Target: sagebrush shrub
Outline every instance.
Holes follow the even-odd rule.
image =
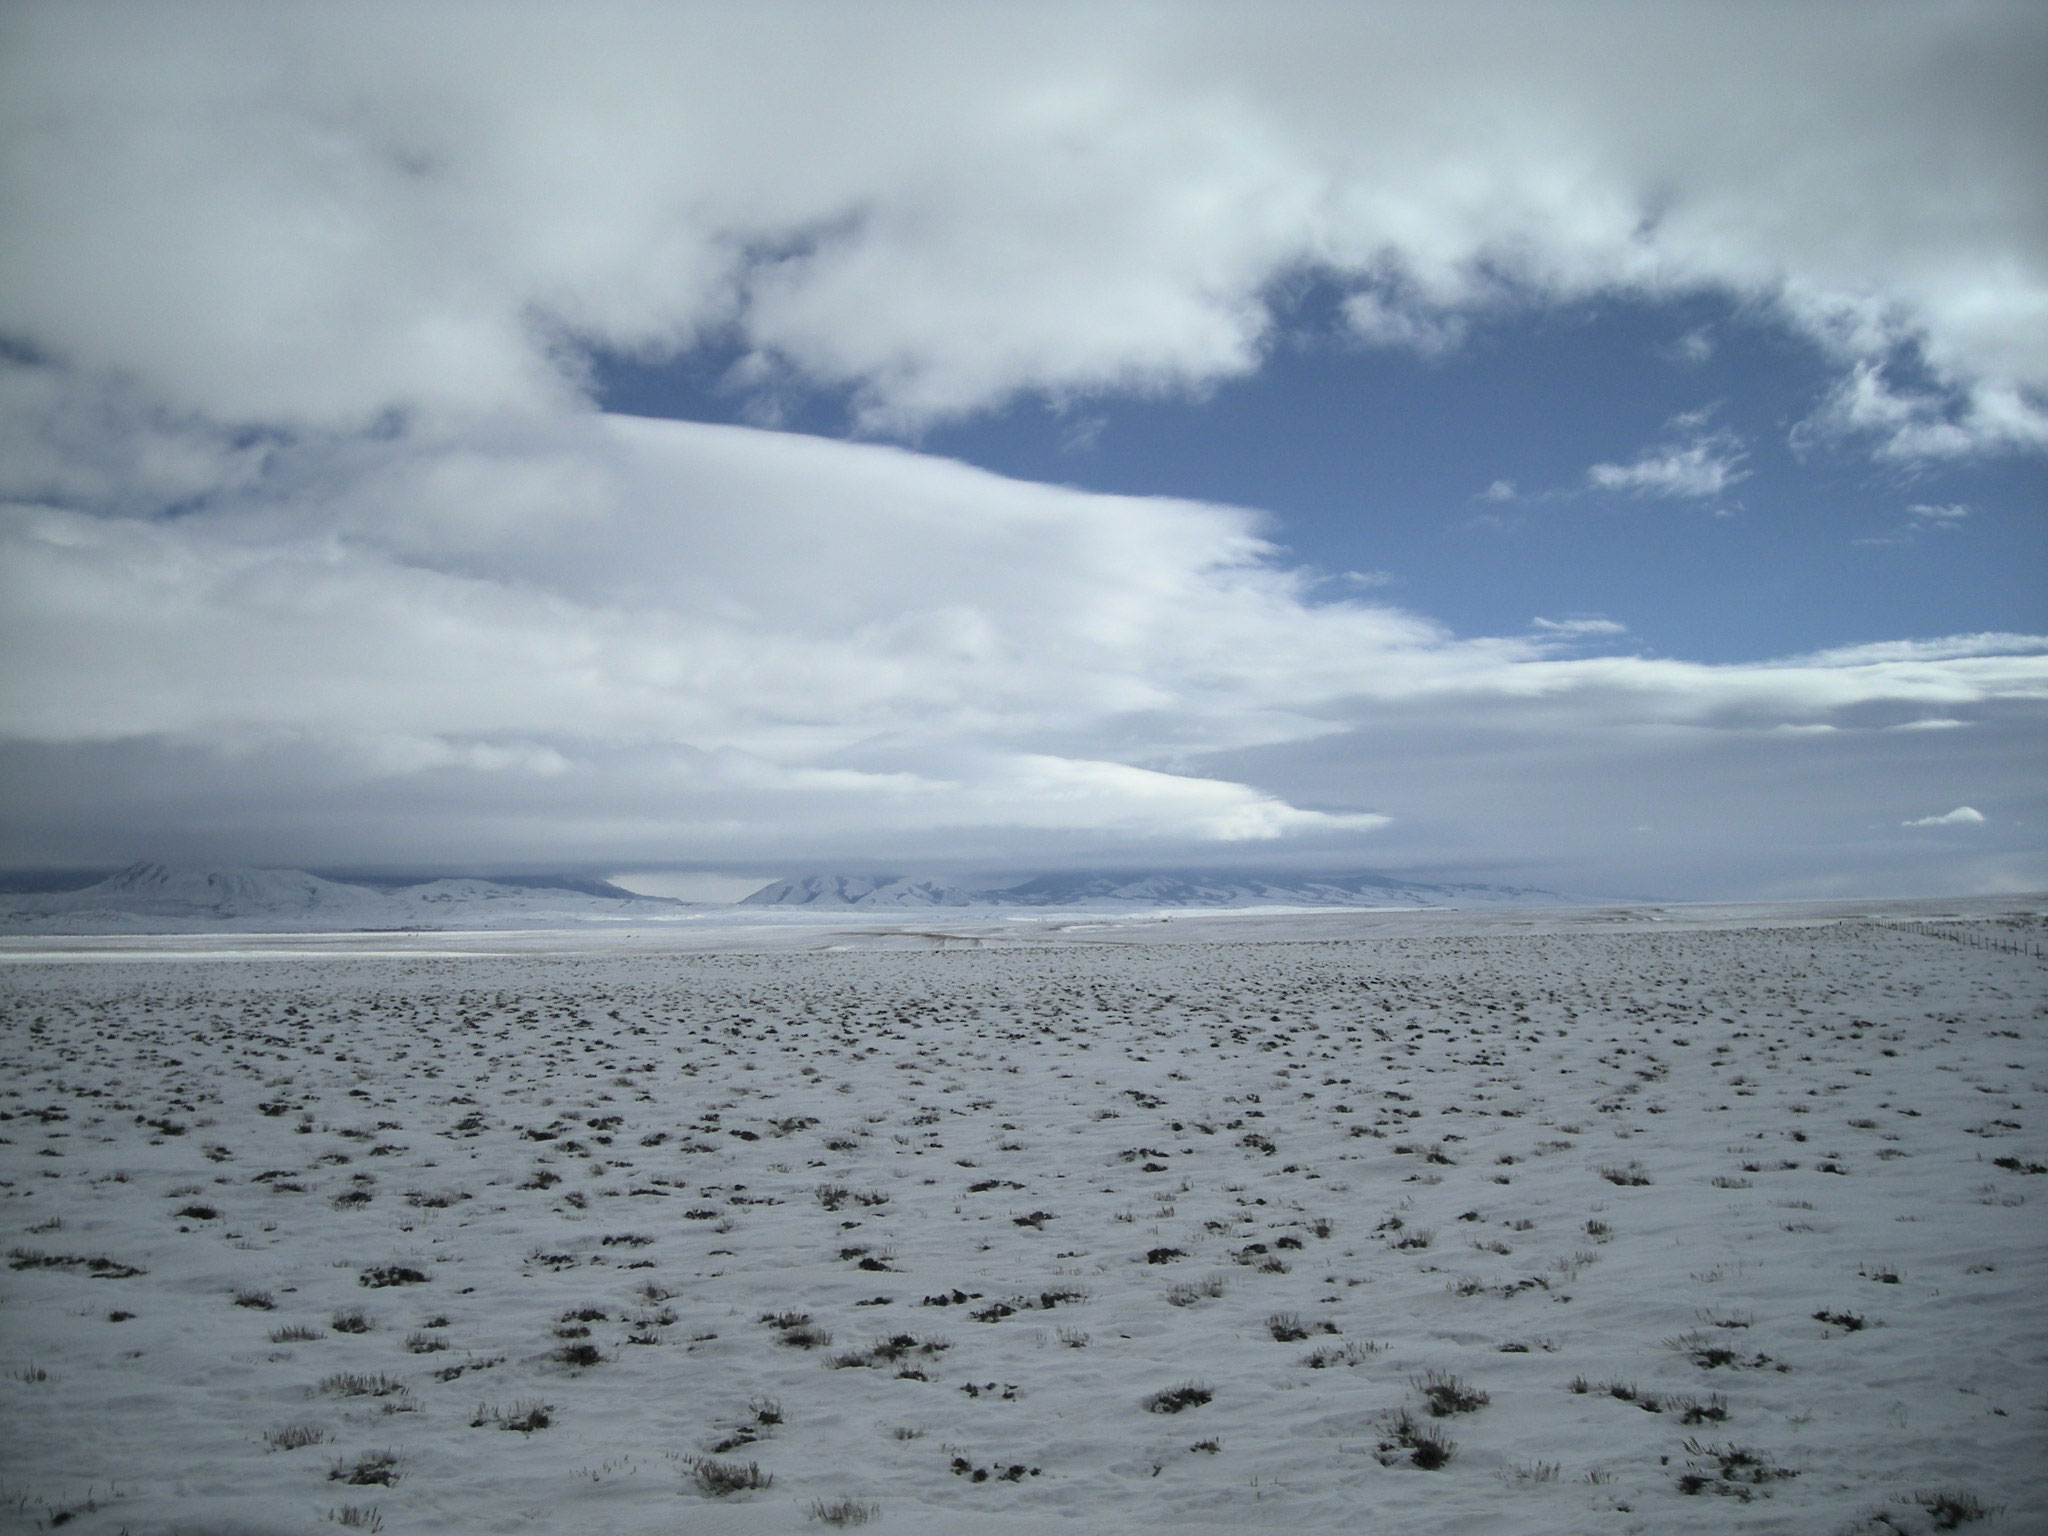
[[[1430,1370],[1412,1383],[1426,1400],[1431,1417],[1445,1417],[1474,1411],[1490,1403],[1490,1394],[1469,1385],[1456,1375]]]
[[[707,1456],[691,1460],[691,1478],[696,1487],[709,1496],[720,1497],[743,1491],[764,1490],[773,1484],[773,1474],[762,1470],[757,1462],[721,1461]]]
[[[1162,1414],[1178,1413],[1188,1408],[1209,1403],[1213,1397],[1213,1391],[1207,1384],[1196,1381],[1190,1381],[1150,1394],[1143,1401],[1143,1406],[1147,1412]]]

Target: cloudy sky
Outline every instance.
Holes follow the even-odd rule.
[[[2033,3],[683,5],[15,3],[0,17],[0,866],[112,865],[143,857],[343,868],[983,872],[1091,865],[1383,869],[1672,898],[1985,891],[2048,887],[2048,531],[2048,11]]]

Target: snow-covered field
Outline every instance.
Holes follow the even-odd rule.
[[[2048,964],[1981,940],[2041,943],[2038,903],[1916,931],[1849,911],[1181,918],[1028,925],[780,924],[665,936],[17,941],[0,970],[7,1076],[1,1100],[0,1529],[149,1533],[793,1532],[860,1517],[901,1532],[1215,1530],[1424,1533],[2041,1531],[2048,1528]]]

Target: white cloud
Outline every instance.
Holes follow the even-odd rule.
[[[1952,532],[1961,528],[1971,509],[1963,504],[1921,504],[1908,506],[1903,521],[1888,532],[1856,538],[1850,542],[1860,546],[1900,546],[1915,543],[1921,535],[1931,532]]]
[[[1868,708],[1971,719],[2048,700],[2048,640],[2007,634],[1861,647],[1763,665],[1721,666],[1578,651],[1622,630],[1602,617],[1537,621],[1526,638],[1464,638],[1383,603],[1322,600],[1323,582],[1282,565],[1246,510],[1026,484],[900,449],[733,428],[609,418],[528,418],[460,433],[278,448],[260,481],[168,520],[17,503],[0,510],[0,649],[31,662],[0,675],[0,724],[17,830],[0,855],[47,858],[41,839],[85,835],[63,807],[95,785],[98,837],[124,815],[164,830],[217,825],[228,803],[254,857],[425,857],[665,860],[960,856],[973,849],[1011,867],[1072,852],[1274,841],[1360,859],[1413,814],[1387,792],[1418,728],[1504,709],[1537,709],[1551,745],[1536,778],[1578,775],[1646,731],[1696,740],[1854,722]],[[1288,793],[1288,762],[1337,737],[1356,741],[1361,775],[1342,792]],[[1260,751],[1282,754],[1250,777],[1230,764]],[[1957,733],[1880,731],[1886,740],[1935,742]]]
[[[1884,641],[1832,648],[1789,660],[1785,666],[1856,667],[1892,663],[1934,663],[1973,657],[2026,656],[2038,651],[2042,643],[2040,637],[2000,632],[1984,632],[1935,639]]]
[[[1970,508],[1960,504],[1923,504],[1913,504],[1908,509],[1908,518],[1914,526],[1924,528],[1952,528],[1958,526],[1970,514]]]
[[[1901,825],[1911,827],[1968,825],[1982,824],[1988,819],[1970,806],[1960,806],[1946,813],[1905,821]]]
[[[1391,303],[1379,293],[1366,292],[1351,295],[1342,306],[1346,322],[1357,338],[1371,345],[1408,349],[1432,358],[1453,351],[1464,342],[1469,326],[1462,315],[1435,313],[1419,306]]]
[[[125,859],[141,839],[266,860],[563,857],[692,863],[872,852],[1001,860],[1246,840],[1341,852],[1436,837],[1598,781],[1609,762],[1650,753],[1675,783],[1728,751],[1798,752],[1787,803],[1823,804],[1809,759],[1821,749],[1946,754],[1927,782],[1953,783],[1957,737],[1995,742],[2048,694],[2041,640],[1969,635],[1730,667],[1584,652],[1609,621],[1551,621],[1522,636],[1471,638],[1286,567],[1244,510],[1024,485],[902,450],[596,416],[584,374],[594,349],[659,359],[714,337],[765,392],[843,387],[870,428],[905,431],[1042,390],[1088,432],[1090,392],[1197,391],[1257,367],[1276,336],[1276,296],[1315,276],[1338,286],[1356,340],[1440,352],[1489,316],[1599,296],[1727,292],[1827,345],[1841,385],[1812,427],[1907,456],[2037,447],[2048,368],[2048,272],[2033,211],[2048,176],[2031,122],[2034,7],[1875,5],[1849,30],[1832,10],[1580,5],[979,7],[908,4],[277,5],[27,0],[0,20],[0,646],[0,753],[12,860]],[[1630,494],[1714,497],[1742,478],[1742,445],[1698,415],[1589,483]],[[1703,774],[1710,817],[1671,795],[1626,816],[1726,832],[1758,823]],[[1503,720],[1475,789],[1427,744]],[[1952,718],[1972,732],[1861,729],[1858,710]],[[1337,742],[1348,766],[1318,779],[1313,755]]]
[[[1252,369],[1270,340],[1274,285],[1306,270],[1335,276],[1362,338],[1431,350],[1453,345],[1476,315],[1601,292],[1731,291],[1828,343],[1851,371],[1826,419],[1908,456],[2041,444],[2048,360],[2048,266],[2032,211],[2048,171],[2031,114],[2042,17],[2028,4],[1870,5],[1849,30],[1828,7],[1748,13],[1591,0],[1502,9],[1491,5],[957,7],[674,4],[246,6],[175,0],[145,7],[48,0],[9,8],[0,55],[0,185],[11,213],[0,236],[0,333],[86,379],[124,378],[174,415],[354,428],[390,412],[529,410],[573,398],[586,345],[658,354],[728,326],[760,375],[848,385],[873,424],[906,426],[996,403],[1015,391],[1191,388]],[[1884,384],[1885,364],[1908,352],[1932,370],[1928,390],[1901,395]]]
[[[1730,432],[1705,430],[1704,413],[1686,413],[1668,424],[1684,437],[1646,450],[1627,464],[1601,463],[1588,468],[1587,485],[1600,490],[1621,492],[1640,497],[1713,499],[1750,474],[1740,466],[1747,456],[1740,440]]]
[[[1794,432],[1795,444],[1810,436],[1875,439],[1880,456],[1893,459],[1955,459],[2002,451],[2039,451],[2048,446],[2048,412],[2039,401],[2040,385],[1988,382],[1964,394],[1928,389],[1899,391],[1886,380],[1881,363],[1864,359],[1834,387],[1815,413]]]
[[[1794,430],[1794,445],[1811,435],[1826,438],[1876,438],[1879,456],[1888,459],[1957,459],[2007,451],[2042,451],[2048,444],[2048,411],[2042,408],[2038,384],[1988,383],[1962,394],[1934,389],[1893,389],[1878,361],[1865,358],[1830,390],[1820,409]]]
[[[1697,327],[1681,335],[1667,350],[1667,355],[1676,361],[1695,366],[1705,363],[1714,355],[1716,348],[1715,339],[1707,327]]]
[[[1574,638],[1592,636],[1609,636],[1627,633],[1627,626],[1615,621],[1596,617],[1588,617],[1555,621],[1537,616],[1531,622],[1534,629],[1563,638]]]

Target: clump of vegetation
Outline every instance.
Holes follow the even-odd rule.
[[[1446,1417],[1474,1411],[1490,1403],[1490,1395],[1466,1383],[1458,1376],[1433,1370],[1411,1382],[1425,1399],[1431,1417]]]
[[[425,1283],[430,1279],[423,1271],[406,1266],[394,1264],[374,1267],[361,1273],[358,1278],[358,1284],[370,1288],[383,1288],[401,1285]]]
[[[552,1426],[552,1406],[535,1399],[518,1400],[498,1418],[500,1429],[528,1434]]]
[[[1192,1306],[1201,1300],[1219,1298],[1224,1294],[1228,1283],[1223,1276],[1210,1276],[1200,1281],[1177,1283],[1169,1287],[1165,1293],[1165,1300],[1171,1305],[1178,1307]]]
[[[834,1338],[830,1331],[813,1325],[810,1314],[793,1311],[784,1311],[779,1313],[767,1313],[758,1318],[760,1322],[777,1330],[779,1335],[776,1342],[782,1346],[807,1350],[828,1347]]]
[[[337,1310],[330,1319],[330,1326],[336,1333],[363,1334],[374,1330],[375,1322],[361,1308]]]
[[[2003,1513],[2003,1506],[1989,1506],[1973,1494],[1963,1490],[1925,1490],[1894,1495],[1893,1503],[1915,1507],[1926,1515],[1928,1526],[1937,1531],[1955,1530],[1966,1524],[1997,1517]],[[1873,1526],[1881,1526],[1886,1536],[1901,1529],[1886,1511],[1873,1516]]]
[[[700,1492],[713,1497],[722,1497],[743,1491],[766,1490],[774,1482],[773,1473],[764,1472],[757,1462],[726,1461],[708,1457],[693,1457],[688,1459],[691,1479]]]
[[[322,1337],[321,1333],[316,1329],[304,1324],[289,1324],[273,1329],[268,1336],[271,1343],[276,1344],[310,1341]]]
[[[836,1527],[862,1526],[880,1517],[881,1510],[878,1504],[844,1497],[829,1501],[818,1499],[813,1501],[809,1511],[810,1521]]]
[[[1772,1357],[1761,1353],[1745,1358],[1736,1350],[1697,1330],[1693,1330],[1665,1341],[1666,1346],[1686,1355],[1697,1366],[1703,1369],[1732,1368],[1760,1368],[1773,1363]]]
[[[1624,1166],[1603,1166],[1598,1171],[1601,1177],[1612,1184],[1625,1187],[1638,1187],[1651,1185],[1653,1180],[1639,1161],[1632,1160]]]
[[[17,1247],[9,1250],[9,1268],[15,1270],[38,1268],[84,1268],[92,1278],[126,1278],[147,1273],[144,1268],[124,1264],[104,1255],[89,1257],[49,1254],[33,1248]]]
[[[1726,1400],[1719,1394],[1710,1394],[1705,1401],[1689,1396],[1673,1398],[1670,1405],[1679,1411],[1681,1423],[1687,1425],[1725,1421],[1729,1415]]]
[[[328,1481],[338,1481],[357,1486],[393,1486],[402,1475],[397,1469],[399,1459],[395,1451],[381,1450],[366,1453],[350,1463],[345,1460],[335,1462],[331,1467],[328,1476]]]
[[[1662,1413],[1664,1406],[1663,1400],[1652,1394],[1642,1394],[1633,1383],[1617,1382],[1592,1383],[1581,1375],[1573,1378],[1567,1387],[1572,1393],[1583,1395],[1588,1394],[1603,1395],[1631,1404],[1651,1413]]]
[[[1192,1407],[1209,1403],[1213,1397],[1213,1390],[1204,1383],[1192,1380],[1174,1387],[1154,1392],[1143,1399],[1143,1406],[1147,1412],[1159,1414],[1175,1414]]]
[[[553,1406],[537,1399],[521,1399],[504,1409],[479,1401],[469,1422],[472,1429],[493,1426],[505,1430],[529,1434],[552,1426]]]
[[[386,1397],[406,1394],[409,1390],[403,1382],[384,1373],[369,1374],[349,1372],[331,1374],[319,1383],[319,1390],[333,1395]]]
[[[1796,1471],[1774,1464],[1767,1454],[1753,1448],[1734,1445],[1707,1445],[1689,1437],[1682,1446],[1688,1458],[1687,1470],[1675,1479],[1680,1493],[1695,1496],[1705,1493],[1735,1497],[1746,1503],[1771,1483],[1795,1477]]]
[[[910,1356],[934,1356],[952,1348],[952,1341],[936,1337],[920,1338],[916,1335],[903,1333],[877,1338],[867,1349],[846,1352],[831,1358],[828,1363],[835,1369],[867,1366],[879,1363],[897,1363]]]
[[[431,1192],[414,1190],[407,1192],[405,1197],[408,1204],[418,1209],[445,1209],[472,1197],[465,1192]]]
[[[1404,1407],[1388,1420],[1385,1436],[1378,1445],[1378,1460],[1384,1465],[1394,1465],[1405,1459],[1407,1463],[1421,1470],[1440,1470],[1456,1455],[1457,1445],[1435,1427],[1416,1418]]]
[[[1042,1469],[1035,1467],[1028,1468],[1022,1463],[1012,1463],[1007,1465],[977,1467],[963,1456],[955,1455],[950,1462],[950,1469],[954,1475],[967,1477],[971,1482],[982,1483],[991,1480],[1019,1483],[1027,1476],[1037,1477]]]
[[[328,1436],[324,1427],[313,1423],[301,1422],[284,1426],[278,1429],[266,1432],[264,1439],[267,1448],[274,1451],[288,1451],[326,1442]]]
[[[1354,1366],[1369,1358],[1381,1347],[1371,1343],[1347,1342],[1336,1346],[1320,1346],[1302,1359],[1301,1364],[1311,1369],[1324,1369],[1336,1366]]]

